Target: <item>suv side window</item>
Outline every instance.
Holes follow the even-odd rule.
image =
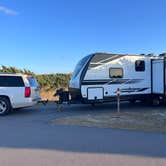
[[[141,60],[137,60],[135,63],[135,70],[138,72],[144,72],[145,70],[145,61]]]
[[[0,76],[0,87],[24,87],[25,85],[21,76]]]

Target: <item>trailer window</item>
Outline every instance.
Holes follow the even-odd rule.
[[[73,78],[75,78],[79,73],[88,60],[90,57],[91,56],[87,56],[85,57],[81,60],[80,60],[76,66],[76,67],[73,74]]]
[[[135,63],[135,69],[137,72],[141,72],[145,71],[145,61],[141,60],[137,60]]]
[[[123,76],[123,69],[121,68],[110,68],[110,78],[122,78]]]

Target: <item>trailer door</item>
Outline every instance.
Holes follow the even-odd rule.
[[[164,81],[165,83],[164,78],[165,77],[164,74],[165,74],[164,69],[164,60],[162,59],[155,59],[157,60],[152,60],[152,93],[155,94],[164,94],[164,83],[165,85]]]

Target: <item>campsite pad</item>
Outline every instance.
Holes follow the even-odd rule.
[[[74,116],[68,116],[66,117],[53,120],[51,122],[52,125],[58,125],[77,126],[95,127],[106,128],[111,128],[130,129],[136,130],[151,131],[166,132],[166,111],[161,110],[163,111],[155,110],[157,111],[151,111],[131,112],[127,112],[119,113],[119,114],[114,112],[108,113],[99,113]]]

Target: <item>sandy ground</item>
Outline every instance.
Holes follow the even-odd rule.
[[[3,160],[1,157],[0,164],[3,166],[54,166],[52,165],[61,166],[111,166],[121,166],[119,165],[128,166],[148,166],[146,165],[155,166],[165,166],[166,160],[161,158],[158,159],[154,158],[138,157],[126,155],[119,155],[101,154],[83,153],[85,154],[79,153],[74,153],[70,152],[70,153],[59,151],[39,150],[21,149],[0,149],[0,156],[3,156]]]
[[[47,100],[47,99],[51,101],[57,100],[59,98],[55,97],[54,96],[54,95],[56,91],[57,90],[53,90],[41,89],[40,92],[41,97],[43,100]]]

